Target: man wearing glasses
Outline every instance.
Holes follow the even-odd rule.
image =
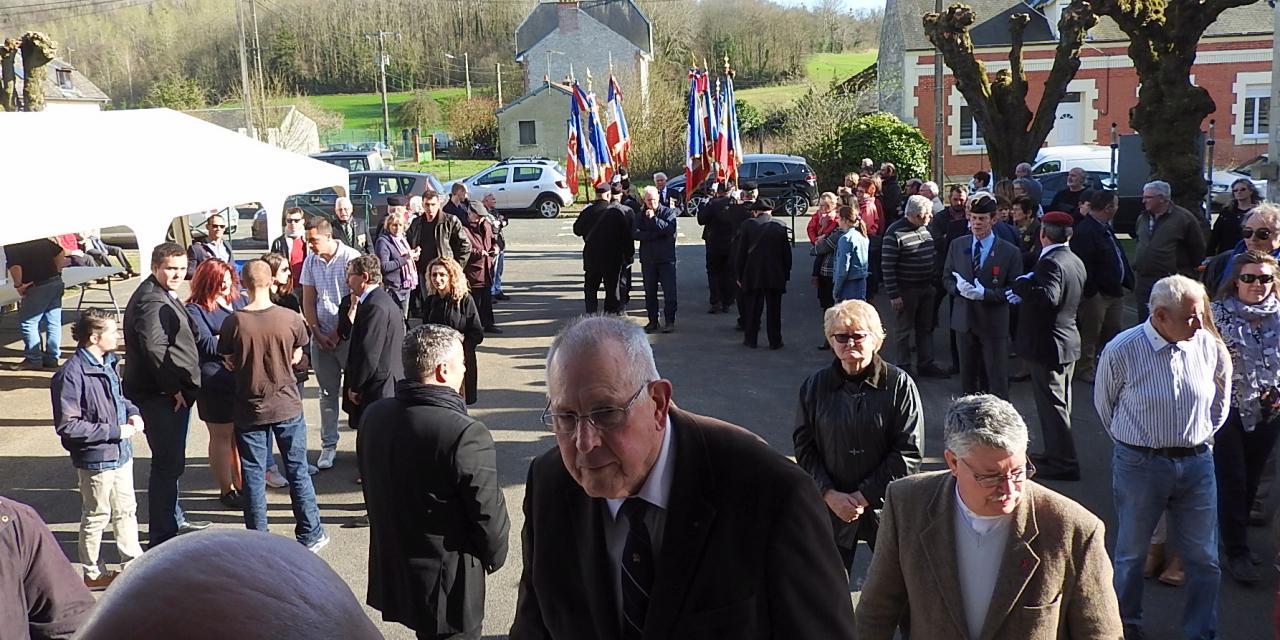
[[[557,448],[536,458],[530,467],[524,505],[523,570],[511,639],[682,637],[695,628],[716,630],[719,637],[736,639],[852,638],[853,622],[846,578],[841,568],[823,503],[810,476],[747,430],[675,408],[671,381],[660,378],[644,331],[626,318],[589,315],[570,324],[555,338],[547,358],[548,406],[542,418],[554,435]]]
[[[219,259],[234,267],[234,256],[229,240],[225,237],[228,225],[223,215],[219,214],[213,214],[208,217],[205,224],[206,232],[205,238],[201,240],[195,240],[188,249],[188,262],[186,279],[190,279],[201,262],[214,258]]]
[[[1172,202],[1170,185],[1163,181],[1153,181],[1143,186],[1142,197],[1144,210],[1136,219],[1136,250],[1132,263],[1136,284],[1134,292],[1139,324],[1146,321],[1150,312],[1147,304],[1156,281],[1167,276],[1178,274],[1193,278],[1205,255],[1206,240],[1201,221],[1197,216]]]
[[[1209,260],[1201,280],[1210,293],[1218,291],[1229,276],[1237,256],[1249,250],[1265,253],[1274,257],[1280,258],[1280,208],[1273,204],[1268,203],[1257,206],[1244,216],[1240,232],[1242,239],[1233,247],[1215,256]]]
[[[901,621],[909,617],[910,627],[936,638],[1119,638],[1121,630],[1102,521],[1072,500],[1030,481],[1035,469],[1027,459],[1028,429],[1013,405],[992,395],[972,395],[958,399],[947,412],[944,429],[946,471],[912,475],[889,484],[876,547],[857,610],[857,637],[861,640],[890,640]]]
[[[294,207],[286,211],[282,220],[284,233],[272,242],[271,251],[284,257],[288,262],[291,273],[290,277],[289,288],[300,301],[302,297],[302,291],[299,279],[301,275],[303,263],[310,250],[304,238],[305,224],[305,216],[302,208]]]

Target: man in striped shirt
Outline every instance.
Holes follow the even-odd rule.
[[[934,302],[934,283],[938,279],[935,262],[936,250],[928,225],[932,217],[932,202],[924,196],[914,195],[908,198],[904,211],[904,216],[891,224],[884,234],[881,258],[884,287],[893,309],[893,330],[898,366],[910,372],[912,341],[914,337],[916,373],[931,377],[947,377],[947,373],[936,365],[933,358],[933,315],[936,309]]]
[[[1225,346],[1205,325],[1208,300],[1202,284],[1178,274],[1156,281],[1150,297],[1151,316],[1143,323],[1119,334],[1106,346],[1098,364],[1094,392],[1095,407],[1104,427],[1115,441],[1112,464],[1114,501],[1119,519],[1114,557],[1114,580],[1127,639],[1142,638],[1143,567],[1151,535],[1163,512],[1169,511],[1170,539],[1185,565],[1188,602],[1182,615],[1182,630],[1186,638],[1214,638],[1216,631],[1216,609],[1220,577],[1217,546],[1216,485],[1210,440],[1226,419],[1230,394],[1231,361]]]

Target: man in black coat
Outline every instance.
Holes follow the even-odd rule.
[[[734,268],[738,283],[742,290],[744,345],[751,348],[757,347],[762,312],[766,312],[766,330],[771,350],[783,347],[781,327],[781,299],[785,291],[792,267],[792,253],[786,227],[772,217],[773,203],[766,199],[751,202],[750,211],[754,217],[741,223],[735,245]]]
[[[190,410],[199,389],[201,377],[195,334],[191,318],[175,293],[187,273],[187,253],[176,243],[163,243],[153,250],[151,260],[152,275],[141,283],[130,298],[125,310],[123,333],[126,351],[126,361],[122,383],[124,395],[137,406],[147,427],[145,433],[152,455],[148,484],[149,516],[149,546],[153,548],[183,531],[206,528],[209,522],[187,521],[178,503],[179,481],[185,469],[185,456]]]
[[[728,307],[736,303],[737,291],[732,265],[732,241],[737,228],[730,218],[729,209],[733,202],[728,193],[727,183],[719,183],[717,187],[717,195],[698,211],[697,218],[698,223],[703,226],[702,238],[705,244],[705,255],[710,303],[709,313],[727,312]]]
[[[662,310],[663,322],[661,329],[665,334],[674,331],[676,319],[677,304],[676,240],[678,211],[659,202],[656,188],[647,187],[643,190],[641,207],[634,212],[632,232],[633,238],[639,241],[639,254],[645,291],[645,304],[648,320],[645,330],[651,333],[659,329],[658,289],[660,285],[663,295]]]
[[[1096,362],[1106,344],[1124,328],[1125,291],[1134,289],[1135,278],[1124,249],[1116,238],[1112,223],[1118,209],[1118,200],[1115,191],[1098,190],[1090,197],[1089,212],[1075,226],[1070,243],[1071,249],[1085,265],[1086,277],[1077,319],[1082,349],[1073,378],[1093,384]]]
[[[484,611],[485,575],[503,567],[508,549],[509,520],[496,469],[496,453],[491,434],[483,423],[469,416],[458,390],[463,382],[465,368],[461,333],[441,325],[427,324],[415,328],[404,342],[406,378],[397,384],[394,397],[378,401],[367,409],[368,422],[359,430],[357,448],[365,473],[363,487],[371,524],[367,604],[381,611],[385,621],[399,622],[415,630],[419,638],[480,638]]]
[[[335,218],[332,223],[333,237],[365,254],[371,253],[372,238],[365,220],[353,215],[353,205],[350,199],[346,197],[339,197],[336,201],[334,210]],[[404,199],[397,196],[389,196],[388,201],[388,207],[399,206],[403,207],[406,203]],[[399,205],[393,205],[393,198],[395,198]]]
[[[347,263],[347,283],[351,294],[339,307],[340,332],[350,345],[348,360],[343,377],[343,405],[349,416],[349,423],[354,429],[360,426],[363,409],[376,401],[394,395],[396,383],[404,377],[400,352],[405,335],[405,325],[401,308],[394,298],[381,286],[382,275],[380,262],[376,256],[363,255]]]
[[[644,333],[625,318],[595,316],[578,319],[561,331],[550,348],[547,369],[548,408],[543,419],[555,435],[557,448],[536,458],[530,466],[524,504],[523,567],[511,640],[607,640],[641,638],[825,639],[853,637],[853,621],[847,586],[821,499],[809,475],[745,429],[674,407],[671,382],[660,378]]]
[[[603,282],[605,290],[604,312],[609,313],[622,313],[622,305],[619,298],[619,279],[624,265],[630,260],[634,250],[630,223],[622,208],[611,206],[607,198],[610,190],[609,184],[596,185],[597,199],[585,208],[574,223],[573,230],[574,234],[584,239],[583,260],[585,275],[584,294],[586,313],[595,313],[598,308],[598,290]]]
[[[1040,417],[1045,452],[1030,455],[1041,478],[1056,480],[1079,480],[1079,466],[1070,426],[1072,401],[1071,380],[1075,362],[1081,356],[1081,342],[1075,319],[1086,279],[1086,267],[1067,244],[1072,234],[1072,216],[1063,212],[1049,212],[1041,220],[1040,242],[1043,248],[1033,271],[1016,279],[1008,296],[1011,303],[1020,305],[1016,342],[1017,353],[1028,361],[1037,412]]]

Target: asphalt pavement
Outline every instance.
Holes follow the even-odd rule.
[[[547,220],[518,218],[507,229],[505,289],[511,300],[496,305],[497,322],[506,333],[488,336],[479,349],[479,402],[471,410],[494,431],[501,481],[512,521],[511,549],[506,566],[489,578],[484,637],[504,638],[513,618],[521,561],[519,534],[526,472],[530,459],[554,446],[538,418],[545,405],[544,356],[560,324],[582,312],[580,240],[572,235],[572,218]],[[675,401],[682,408],[734,422],[754,431],[787,456],[792,454],[791,436],[799,386],[806,376],[830,363],[831,352],[816,349],[822,338],[820,307],[808,277],[810,261],[806,244],[795,247],[792,283],[783,300],[784,350],[744,349],[732,315],[709,315],[703,251],[696,220],[679,219],[679,305],[677,332],[651,336],[659,372],[673,382]],[[79,502],[74,471],[51,426],[48,373],[2,371],[0,379],[0,494],[32,505],[45,517],[67,556],[74,561]],[[362,512],[360,489],[355,480],[354,433],[343,426],[336,467],[314,476],[322,520],[333,541],[320,555],[345,579],[360,602],[366,590],[368,529],[343,529],[340,525]],[[1092,408],[1091,386],[1076,382],[1073,423],[1082,466],[1082,481],[1044,483],[1081,503],[1107,522],[1109,547],[1114,541],[1110,464],[1111,445]],[[1246,589],[1224,577],[1220,601],[1220,637],[1229,640],[1267,639],[1277,579],[1270,567],[1261,586]],[[182,487],[182,504],[192,519],[212,520],[217,527],[243,527],[241,514],[221,507],[207,464],[207,429],[193,416],[188,443],[188,464]],[[941,421],[951,400],[960,393],[958,378],[918,380],[926,413],[926,469],[942,468]],[[1182,590],[1146,581],[1147,637],[1175,639],[1184,596]],[[286,490],[270,490],[270,526],[274,533],[291,537],[293,521]],[[1039,428],[1029,384],[1015,383],[1011,400],[1029,422],[1033,451],[1039,449]],[[13,316],[0,317],[0,365],[19,361],[22,352]],[[140,524],[146,529],[146,483],[150,454],[143,437],[135,441]],[[317,390],[309,381],[304,398],[313,463],[319,441]],[[1249,532],[1256,552],[1265,559],[1273,556],[1272,538],[1264,527]],[[398,625],[382,623],[376,610],[366,610],[388,638],[413,638],[413,634]],[[850,593],[855,600],[870,554],[863,548]],[[637,323],[644,323],[642,291],[635,292],[628,313]],[[948,357],[945,331],[934,335],[940,362]],[[114,285],[122,305],[136,280]],[[75,296],[67,296],[64,325],[74,319]],[[104,557],[114,561],[114,546],[104,543]],[[68,331],[64,331],[64,353],[73,350]],[[882,315],[888,302],[880,300]]]

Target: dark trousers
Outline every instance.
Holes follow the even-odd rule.
[[[416,637],[419,640],[480,640],[481,636],[481,628],[477,628],[466,632],[452,633],[439,633],[424,631],[416,631]]]
[[[823,311],[830,308],[835,304],[833,287],[834,283],[833,276],[827,275],[817,275],[817,293],[820,306]]]
[[[496,326],[494,317],[491,285],[486,284],[478,287],[472,287],[470,290],[472,297],[476,303],[479,317],[483,326],[487,329]]]
[[[1078,471],[1079,467],[1071,427],[1072,393],[1071,381],[1076,363],[1046,365],[1028,361],[1027,366],[1030,373],[1035,404],[1040,421],[1044,447],[1045,471]]]
[[[882,236],[874,236],[869,239],[869,248],[868,252],[869,268],[865,300],[871,301],[877,293],[882,279]]]
[[[1007,400],[1009,387],[1007,368],[1009,345],[1009,338],[1004,335],[994,337],[979,335],[969,331],[956,331],[959,354],[959,367],[962,389],[965,394],[988,393]]]
[[[1138,324],[1145,322],[1149,316],[1149,309],[1148,302],[1155,283],[1163,276],[1152,276],[1136,275],[1135,280],[1134,299],[1138,315],[1137,320]]]
[[[1257,493],[1263,469],[1280,433],[1280,417],[1259,425],[1251,432],[1245,431],[1237,408],[1233,406],[1224,425],[1215,435],[1214,468],[1217,483],[1218,521],[1222,545],[1228,557],[1237,557],[1249,553],[1247,534],[1250,507]]]
[[[615,268],[608,268],[604,269],[588,269],[585,273],[584,295],[585,307],[588,314],[597,313],[599,306],[598,294],[600,286],[603,282],[605,293],[604,312],[609,313],[619,313],[622,307],[619,298],[619,282],[621,271]]]
[[[632,262],[628,262],[619,269],[620,273],[618,277],[617,294],[619,302],[619,313],[625,313],[628,304],[630,300],[630,293],[633,288],[633,278]]]
[[[650,322],[656,322],[659,316],[658,297],[658,289],[660,285],[663,293],[663,315],[667,324],[674,324],[677,308],[677,278],[675,262],[663,262],[661,263],[642,263],[642,275],[645,292],[645,303],[647,315]]]
[[[781,289],[758,289],[754,290],[743,290],[742,295],[741,312],[743,316],[744,334],[744,344],[753,346],[757,345],[762,313],[767,311],[766,322],[767,337],[771,347],[778,347],[783,344],[781,326],[781,300],[783,292]]]
[[[173,396],[153,396],[137,402],[141,416],[146,426],[144,433],[152,453],[148,482],[149,532],[149,548],[153,548],[177,535],[178,529],[185,518],[178,503],[179,481],[185,469],[185,454],[190,412],[190,406],[175,412]]]
[[[730,253],[708,252],[706,256],[706,268],[708,280],[710,305],[725,307],[735,304],[737,296],[737,287],[731,263],[731,257]]]
[[[108,255],[115,257],[128,272],[132,272],[133,269],[122,247],[114,245],[102,245],[106,248],[106,253],[93,249],[86,249],[85,252],[97,262],[99,266],[110,267],[111,265],[108,259]]]
[[[913,340],[915,349],[915,363],[917,369],[936,366],[934,362],[932,338],[933,330],[933,313],[936,309],[933,303],[934,291],[931,287],[899,289],[898,295],[903,302],[901,311],[894,312],[894,342],[896,346],[898,367],[909,367],[912,363],[911,353]]]

